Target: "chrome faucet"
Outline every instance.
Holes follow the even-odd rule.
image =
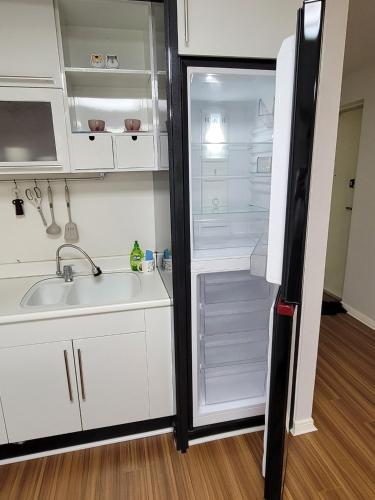
[[[99,266],[96,266],[92,259],[90,257],[84,250],[77,246],[72,244],[64,244],[59,246],[56,252],[56,274],[60,277],[64,277],[65,282],[69,282],[73,281],[73,277],[72,266],[64,266],[61,272],[61,260],[60,253],[63,248],[72,248],[78,251],[83,254],[85,258],[89,261],[92,269],[92,273],[94,276],[98,276],[102,274],[102,272]]]

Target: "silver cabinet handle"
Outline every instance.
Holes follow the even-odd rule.
[[[189,43],[189,0],[184,0],[184,17],[185,37],[185,45],[187,46]]]
[[[68,354],[67,350],[64,350],[64,357],[66,373],[68,388],[69,398],[72,403],[73,401],[73,397],[71,381],[70,376],[69,363],[68,358]]]
[[[81,391],[82,400],[85,401],[86,399],[84,381],[83,376],[82,357],[81,353],[81,349],[79,349],[77,350],[78,354],[79,370],[80,377]]]

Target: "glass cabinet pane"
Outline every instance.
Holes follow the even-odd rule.
[[[56,162],[57,158],[51,102],[27,101],[0,101],[0,162],[7,163],[15,162],[19,163],[28,162]]]
[[[191,196],[193,257],[200,258],[230,255],[250,255],[260,239],[268,230],[273,132],[273,108],[275,88],[275,71],[249,70],[250,69],[228,71],[224,69],[208,68],[192,68],[189,77],[189,97],[190,186]]]

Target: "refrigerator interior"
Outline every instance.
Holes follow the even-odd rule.
[[[191,68],[189,89],[189,107],[190,177],[192,233],[191,238],[192,256],[193,260],[250,255],[267,233],[270,197],[273,127],[273,113],[275,86],[275,71],[241,69],[219,70],[204,68]]]
[[[247,271],[201,273],[197,277],[197,302],[198,346],[197,352],[198,362],[198,414],[203,415],[235,408],[250,409],[249,416],[264,413],[266,382],[270,311],[274,297],[274,287],[262,277],[252,275]]]

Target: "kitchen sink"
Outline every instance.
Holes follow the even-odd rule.
[[[34,284],[27,292],[21,301],[21,306],[28,308],[41,308],[46,309],[76,307],[77,306],[92,306],[122,303],[132,299],[141,293],[141,286],[139,277],[135,274],[130,272],[124,272],[122,273],[113,273],[103,274],[97,277],[91,275],[83,276],[75,276],[72,282],[65,282],[60,278],[48,278]]]

